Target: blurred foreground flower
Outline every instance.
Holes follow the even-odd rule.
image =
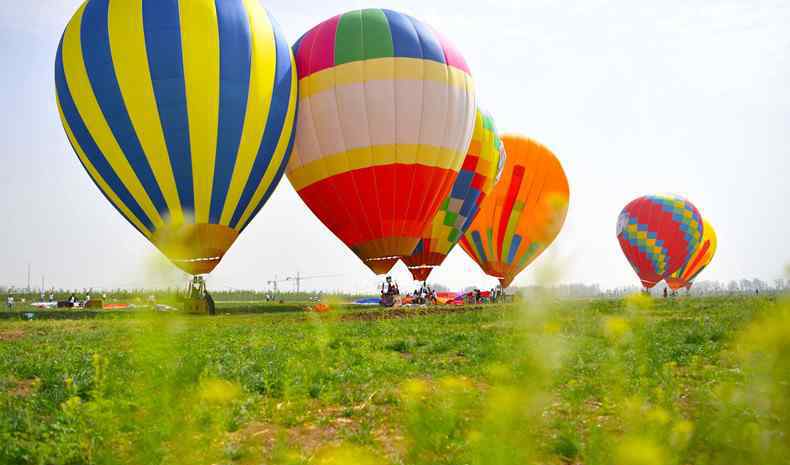
[[[423,398],[428,391],[428,386],[425,381],[418,379],[409,379],[401,384],[401,394],[403,399],[408,402],[418,402]]]
[[[615,463],[618,465],[664,465],[667,463],[665,451],[653,442],[653,441],[640,437],[626,439],[616,448],[616,459]]]
[[[784,305],[770,316],[749,326],[737,341],[737,354],[750,377],[750,382],[746,386],[746,399],[762,418],[771,419],[771,427],[782,430],[781,435],[790,435],[790,306]]]
[[[239,385],[226,380],[218,379],[208,379],[202,381],[199,388],[199,395],[200,399],[209,403],[214,403],[221,404],[228,403],[240,397],[241,393],[241,389]]]
[[[357,446],[345,445],[327,447],[318,451],[314,458],[314,463],[318,465],[379,465],[384,463],[367,450]]]
[[[652,297],[651,297],[640,292],[636,292],[626,296],[624,300],[626,305],[626,308],[630,310],[648,310],[652,308],[654,303]]]
[[[685,420],[681,420],[674,425],[670,434],[670,442],[673,448],[679,449],[686,447],[694,431],[694,426],[692,422]]]
[[[627,320],[622,317],[608,317],[603,322],[603,327],[604,335],[611,341],[616,343],[619,342],[632,331]]]

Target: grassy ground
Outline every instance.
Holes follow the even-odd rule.
[[[0,463],[27,464],[215,464],[384,464],[548,464],[571,463],[625,465],[790,463],[790,309],[773,298],[723,298],[653,301],[638,296],[625,299],[582,302],[533,301],[517,305],[475,308],[391,311],[338,309],[324,315],[294,311],[200,317],[139,312],[132,317],[69,321],[0,321]]]

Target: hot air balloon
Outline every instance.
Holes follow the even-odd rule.
[[[472,135],[476,110],[474,86],[469,70],[462,56],[447,40],[419,20],[390,10],[366,9],[346,13],[324,21],[302,36],[294,47],[299,79],[299,110],[294,152],[287,169],[287,175],[298,194],[315,215],[373,271],[380,274],[389,271],[400,256],[411,254],[427,225],[448,193],[462,164]]]
[[[693,204],[684,198],[676,195],[648,195],[632,200],[620,213],[617,224],[617,237],[623,252],[645,288],[650,288],[676,271],[687,262],[700,242],[703,231],[703,223],[699,212]]]
[[[690,288],[694,280],[707,266],[711,262],[716,250],[717,244],[717,239],[715,231],[712,226],[707,220],[703,218],[703,228],[702,237],[697,246],[686,263],[664,280],[672,290],[677,290],[683,287]]]
[[[505,134],[502,138],[507,156],[502,177],[482,205],[476,218],[460,242],[463,249],[486,273],[499,279],[503,287],[509,286],[513,279],[550,245],[561,229],[567,212],[569,197],[569,188],[567,179],[559,161],[549,149],[526,137]]]
[[[126,1],[88,0],[79,8],[65,29],[56,55],[55,80],[58,107],[65,132],[80,161],[102,193],[125,218],[183,271],[196,275],[210,272],[268,199],[283,174],[292,146],[297,91],[292,52],[276,24],[259,2],[246,0],[158,0]]]
[[[415,280],[425,281],[433,269],[441,264],[454,246],[467,230],[478,213],[481,203],[491,191],[502,171],[506,157],[504,147],[498,134],[493,119],[486,113],[478,109],[471,143],[459,174],[448,196],[444,199],[435,215],[424,231],[413,253],[402,258]]]

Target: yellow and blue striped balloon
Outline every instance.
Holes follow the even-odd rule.
[[[126,219],[183,270],[191,274],[209,273],[267,200],[283,175],[293,144],[297,89],[295,67],[290,47],[271,16],[257,0],[88,0],[80,7],[66,27],[56,54],[55,73],[57,101],[64,129],[82,165],[105,196]]]

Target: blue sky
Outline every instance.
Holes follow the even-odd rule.
[[[549,146],[562,161],[571,185],[571,204],[566,225],[552,248],[514,281],[517,286],[534,282],[548,266],[559,269],[559,282],[597,282],[607,287],[638,283],[615,239],[615,222],[620,209],[632,198],[651,192],[676,192],[687,196],[717,228],[720,246],[713,263],[700,279],[777,278],[790,260],[790,220],[786,217],[790,166],[790,6],[787,2],[705,1],[693,2],[571,1],[371,1],[295,2],[263,1],[292,42],[313,25],[333,15],[355,8],[382,6],[406,12],[427,21],[451,39],[464,54],[475,76],[480,103],[493,114],[501,131],[526,134]],[[25,286],[27,264],[31,262],[33,282],[62,287],[124,287],[181,282],[181,274],[165,263],[157,251],[116,213],[91,182],[68,145],[54,106],[53,59],[61,31],[80,2],[68,0],[31,0],[0,10],[0,104],[0,140],[3,160],[0,177],[0,285]],[[226,256],[209,281],[214,287],[265,288],[267,280],[277,276],[338,274],[342,277],[305,281],[305,288],[370,289],[378,280],[311,215],[285,178],[271,199]],[[493,284],[459,248],[432,277],[454,287]],[[394,274],[401,282],[410,282],[407,271],[399,266]]]

